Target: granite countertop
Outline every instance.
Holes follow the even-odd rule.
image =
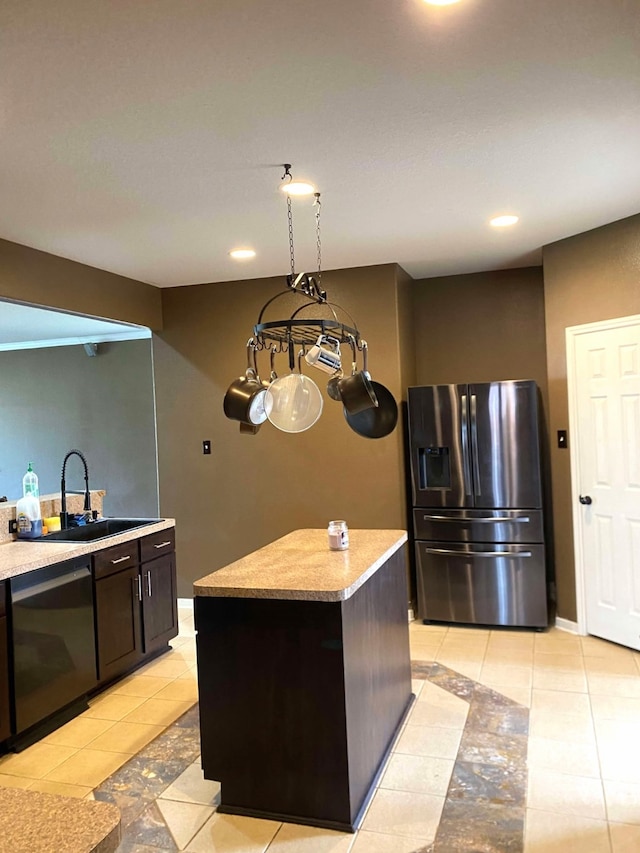
[[[14,788],[0,788],[0,853],[76,853],[114,853],[120,841],[120,812],[115,805]]]
[[[332,551],[328,548],[327,529],[301,529],[293,532],[195,582],[193,595],[220,597],[243,597],[298,600],[345,601],[407,541],[407,533],[403,530],[381,530],[357,529],[349,531],[350,547],[344,551]]]
[[[121,533],[90,542],[30,541],[22,541],[18,540],[0,545],[0,581],[14,577],[36,569],[79,556],[89,554],[108,547],[140,538],[175,526],[175,519],[162,519],[156,522]]]

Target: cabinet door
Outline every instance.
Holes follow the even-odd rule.
[[[6,617],[1,617],[0,620],[0,741],[4,740],[10,736],[10,711],[9,688],[8,659],[7,628],[7,621]]]
[[[176,580],[175,553],[168,553],[160,558],[141,564],[142,585],[144,653],[151,652],[167,644],[178,632]]]
[[[99,680],[103,682],[109,680],[136,666],[142,655],[140,608],[141,582],[138,567],[134,566],[96,581],[95,586],[98,668]]]

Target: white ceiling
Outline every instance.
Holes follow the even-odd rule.
[[[295,174],[313,179],[322,193],[323,267],[334,268],[398,261],[415,278],[539,263],[541,245],[640,211],[640,11],[637,0],[465,0],[451,7],[430,7],[421,0],[240,0],[160,0],[145,3],[128,0],[2,0],[0,20],[0,237],[161,286],[285,274],[289,268],[285,202],[277,190],[284,161],[293,163]],[[313,216],[308,201],[297,201],[294,217],[298,268],[312,270],[315,263]],[[520,214],[520,225],[500,233],[489,228],[487,219],[502,211]],[[227,252],[246,243],[259,253],[251,262],[233,262]]]
[[[4,351],[70,345],[80,345],[86,343],[102,343],[152,337],[149,329],[131,324],[118,323],[71,313],[46,309],[10,301],[0,300],[0,352]]]

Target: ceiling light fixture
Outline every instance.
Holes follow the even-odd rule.
[[[284,183],[280,186],[281,191],[288,195],[303,196],[315,193],[315,188],[310,182],[303,180],[295,180],[291,172],[291,164],[283,164],[285,171],[281,179]]]
[[[252,249],[246,248],[240,248],[229,251],[229,255],[233,258],[239,260],[244,260],[253,258],[256,256],[256,252]]]
[[[495,217],[490,220],[490,225],[497,228],[508,227],[514,225],[519,221],[519,217],[516,215],[502,215]]]
[[[426,3],[430,5],[443,6],[452,5],[461,1],[459,0],[425,0]]]

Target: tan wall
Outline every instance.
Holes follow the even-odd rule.
[[[396,270],[397,294],[397,311],[400,369],[403,392],[412,385],[416,384],[416,325],[414,319],[414,281],[400,266]]]
[[[4,240],[0,240],[0,297],[89,315],[147,326],[157,330],[162,327],[161,296],[159,288]]]
[[[553,438],[558,429],[568,429],[568,406],[565,331],[566,327],[636,314],[640,313],[640,214],[603,227],[544,247],[543,258],[545,291],[550,433]],[[553,440],[551,454],[557,580],[558,586],[558,616],[576,621],[575,565],[573,548],[570,459],[568,450],[558,450]]]
[[[417,384],[439,384],[517,379],[535,379],[546,397],[546,366],[543,281],[541,267],[531,267],[415,281],[415,303]]]
[[[324,411],[318,423],[304,434],[284,434],[267,423],[256,436],[239,435],[238,424],[225,418],[222,407],[224,394],[231,381],[245,370],[245,345],[263,303],[285,286],[282,278],[163,289],[164,330],[153,339],[156,376],[161,514],[177,518],[179,595],[191,596],[193,580],[233,561],[296,528],[325,527],[330,518],[345,518],[350,527],[405,527],[404,478],[401,428],[381,440],[358,437],[345,423],[341,406],[324,395]],[[385,384],[399,399],[402,388],[399,354],[395,265],[326,272],[322,277],[330,298],[352,314],[370,347],[370,368],[373,378]],[[289,295],[274,304],[264,320],[286,316],[302,302]],[[308,367],[307,372],[321,386],[326,384],[325,374]],[[212,440],[212,456],[202,455],[202,439]],[[280,372],[287,372],[286,361],[283,356],[276,362]],[[261,373],[267,375],[266,360],[261,362]]]

